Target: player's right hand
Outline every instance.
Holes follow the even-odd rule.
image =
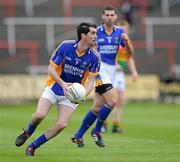
[[[71,83],[63,82],[61,86],[62,86],[64,93],[65,97],[66,96],[69,86],[73,84]]]
[[[137,80],[139,76],[137,72],[135,72],[132,74],[132,78],[134,82],[137,81]]]

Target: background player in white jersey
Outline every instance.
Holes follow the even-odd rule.
[[[133,47],[131,43],[127,34],[119,27],[114,25],[118,17],[115,8],[111,6],[108,6],[103,9],[102,16],[103,24],[97,28],[97,49],[101,56],[102,62],[100,68],[100,72],[96,79],[96,87],[94,100],[93,105],[91,109],[86,115],[79,130],[75,134],[72,138],[72,141],[76,143],[80,147],[84,146],[82,137],[89,127],[97,120],[96,124],[91,133],[92,136],[96,144],[100,147],[105,147],[104,142],[102,138],[101,132],[101,128],[104,122],[110,113],[117,103],[117,95],[115,90],[112,85],[113,81],[113,77],[115,72],[116,56],[118,52],[119,44],[126,48],[127,52],[132,55],[133,51]]]
[[[118,100],[116,105],[113,109],[112,114],[113,114],[112,125],[112,132],[115,133],[122,133],[122,129],[120,126],[122,122],[122,116],[123,106],[125,98],[125,91],[126,87],[125,82],[124,70],[128,64],[128,67],[132,75],[133,82],[134,81],[136,81],[138,77],[138,74],[136,69],[135,62],[133,56],[128,54],[125,49],[121,46],[120,45],[116,59],[116,70],[115,75],[113,81],[113,86],[116,90],[117,96],[118,96]],[[117,25],[120,27],[129,35],[130,31],[129,32],[130,28],[129,24],[126,20],[122,20],[117,22]],[[101,130],[103,133],[107,131],[107,121],[105,121]]]
[[[25,150],[25,154],[30,156],[34,156],[34,151],[40,146],[46,142],[60,133],[67,125],[72,115],[78,104],[74,104],[69,101],[66,97],[68,86],[75,82],[82,83],[85,87],[86,91],[86,95],[88,95],[94,87],[94,77],[98,74],[99,70],[100,63],[99,54],[91,46],[95,45],[96,39],[97,38],[96,31],[96,25],[88,23],[81,23],[77,29],[78,41],[73,40],[69,41],[65,41],[61,43],[54,53],[51,59],[48,68],[48,72],[49,76],[48,78],[46,87],[41,97],[40,97],[36,111],[32,116],[32,118],[28,126],[23,133],[18,136],[15,142],[16,146],[20,146],[24,144],[27,139],[32,135],[36,128],[39,123],[45,118],[53,104],[57,104],[57,120],[55,124],[51,128],[47,130],[40,136],[31,143]]]

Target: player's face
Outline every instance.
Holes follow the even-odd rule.
[[[97,37],[96,30],[96,28],[92,27],[88,28],[91,30],[87,33],[86,40],[89,45],[95,45]]]
[[[114,10],[105,10],[103,16],[102,14],[102,18],[104,22],[107,26],[110,26],[114,25],[114,24],[117,19],[117,15]]]

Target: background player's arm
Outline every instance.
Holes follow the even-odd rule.
[[[133,81],[136,81],[138,78],[138,73],[136,68],[135,63],[133,56],[130,56],[127,62],[128,66],[129,69],[132,75]]]
[[[122,40],[125,42],[125,46],[127,53],[131,56],[133,56],[134,52],[134,49],[132,44],[131,41],[126,33],[123,33],[121,36]]]

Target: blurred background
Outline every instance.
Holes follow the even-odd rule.
[[[131,29],[130,37],[133,41],[135,49],[135,57],[137,68],[141,78],[134,84],[128,74],[126,78],[127,88],[126,96],[128,100],[144,100],[180,103],[180,35],[179,31],[180,27],[180,0],[103,0],[14,0],[0,0],[0,103],[13,103],[37,99],[40,95],[46,78],[48,62],[53,51],[63,40],[70,39],[76,39],[76,26],[82,22],[93,22],[101,25],[101,18],[102,8],[107,5],[112,5],[118,9],[119,19],[125,19],[130,23]],[[127,74],[129,73],[127,69]]]

